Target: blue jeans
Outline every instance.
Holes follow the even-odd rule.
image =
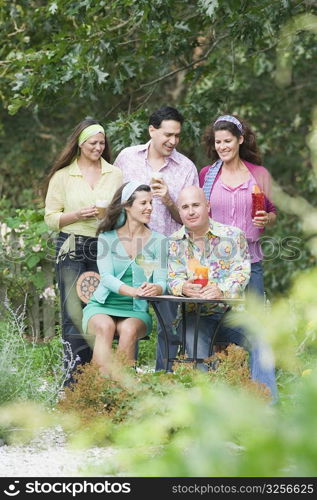
[[[197,346],[197,358],[206,359],[209,355],[211,339],[212,339],[216,328],[221,318],[221,313],[215,313],[207,316],[201,316],[199,323],[199,332]],[[223,324],[220,329],[215,340],[215,343],[224,343],[228,344],[233,343],[247,348],[247,342],[242,329],[230,327]],[[196,316],[193,312],[186,315],[186,353],[191,358],[193,357],[194,345],[194,333],[196,320]],[[198,363],[197,367],[203,370],[207,370],[208,368],[207,364]]]
[[[64,365],[66,370],[72,367],[71,374],[79,364],[83,364],[90,361],[92,356],[92,351],[82,335],[82,310],[85,305],[78,297],[76,289],[76,284],[79,277],[83,272],[90,271],[98,272],[96,261],[97,251],[97,238],[91,238],[78,235],[76,238],[76,248],[73,254],[68,253],[56,266],[56,271],[58,284],[60,295],[62,330],[62,338],[67,344],[64,343]],[[58,238],[56,246],[56,256],[63,243],[68,237],[68,233],[60,232]],[[64,384],[67,385],[74,380],[70,377]]]
[[[275,376],[275,366],[272,352],[269,346],[262,340],[257,338],[252,340],[252,348],[250,354],[250,364],[251,378],[255,381],[266,385],[270,389],[274,403],[278,398],[278,391]],[[257,294],[264,299],[264,292],[263,271],[261,262],[258,262],[251,264],[251,275],[249,283],[246,290],[246,293],[251,292]]]

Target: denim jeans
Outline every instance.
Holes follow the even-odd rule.
[[[276,402],[278,398],[278,391],[276,383],[274,358],[270,346],[266,344],[263,340],[257,338],[252,340],[252,348],[250,354],[250,364],[251,378],[255,381],[266,385],[271,391],[273,402]],[[246,293],[250,292],[258,294],[261,298],[262,296],[264,305],[264,294],[263,271],[261,262],[257,262],[252,264],[251,265],[251,275],[249,283],[246,290]]]
[[[221,318],[221,313],[216,313],[205,316],[201,316],[199,323],[199,332],[197,346],[197,358],[206,359],[209,355],[211,339],[212,339],[216,328]],[[226,326],[224,322],[220,329],[215,340],[215,343],[224,343],[228,344],[233,343],[248,348],[247,341],[241,328],[235,328]],[[186,315],[186,353],[191,358],[193,357],[194,345],[194,333],[196,320],[196,316],[193,312]],[[208,368],[207,364],[198,363],[197,367],[203,370],[207,370]],[[179,328],[181,329],[181,324]]]
[[[82,335],[82,310],[85,305],[79,298],[76,291],[76,284],[79,277],[83,272],[90,271],[98,272],[96,261],[97,251],[97,238],[92,238],[76,235],[76,248],[74,253],[69,253],[55,265],[60,296],[62,327],[62,335],[63,339],[67,344],[64,343],[64,365],[66,370],[72,366],[71,374],[79,364],[83,364],[90,361],[92,356],[92,351]],[[56,256],[62,245],[69,235],[60,231],[57,242],[56,247]],[[73,381],[71,376],[65,384]]]

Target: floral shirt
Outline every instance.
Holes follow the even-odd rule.
[[[168,264],[168,289],[174,295],[181,296],[183,284],[189,279],[194,278],[194,269],[191,262],[198,262],[202,265],[209,267],[208,279],[217,285],[223,293],[225,297],[232,297],[241,296],[250,278],[250,257],[247,242],[244,233],[239,228],[221,224],[209,218],[210,224],[209,228],[204,237],[204,250],[202,251],[191,239],[187,230],[184,226],[170,237],[169,241]],[[224,304],[207,304],[202,306],[202,314],[209,314],[223,310]]]

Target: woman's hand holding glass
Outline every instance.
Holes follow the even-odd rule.
[[[85,220],[91,218],[97,217],[98,213],[99,213],[98,210],[95,205],[94,206],[86,207],[79,210],[75,212],[76,214],[76,220]]]
[[[265,227],[270,221],[269,215],[266,211],[262,210],[258,210],[256,213],[256,215],[253,219],[253,224],[258,227]]]

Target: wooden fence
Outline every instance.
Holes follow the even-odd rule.
[[[59,316],[56,312],[56,305],[55,301],[40,296],[35,287],[31,283],[30,302],[31,306],[27,307],[27,315],[30,332],[36,340],[42,338],[46,339],[55,335],[56,327],[59,322]],[[55,289],[54,268],[50,262],[45,262],[42,266],[45,276],[45,285],[44,289],[48,287]]]
[[[56,307],[56,300],[43,297],[43,292],[48,287],[56,291],[54,264],[48,261],[40,262],[40,264],[45,276],[45,284],[42,291],[37,290],[33,283],[28,283],[24,290],[17,287],[13,295],[12,290],[8,294],[8,290],[14,283],[5,286],[5,280],[1,284],[1,271],[0,274],[0,303],[3,304],[8,295],[10,298],[10,306],[13,311],[22,312],[25,303],[26,309],[25,311],[26,329],[25,333],[31,336],[36,340],[45,339],[54,336],[56,332],[56,328],[60,323],[59,307]],[[10,262],[10,268],[13,272],[13,276],[18,276],[21,272],[21,263],[17,262]]]

